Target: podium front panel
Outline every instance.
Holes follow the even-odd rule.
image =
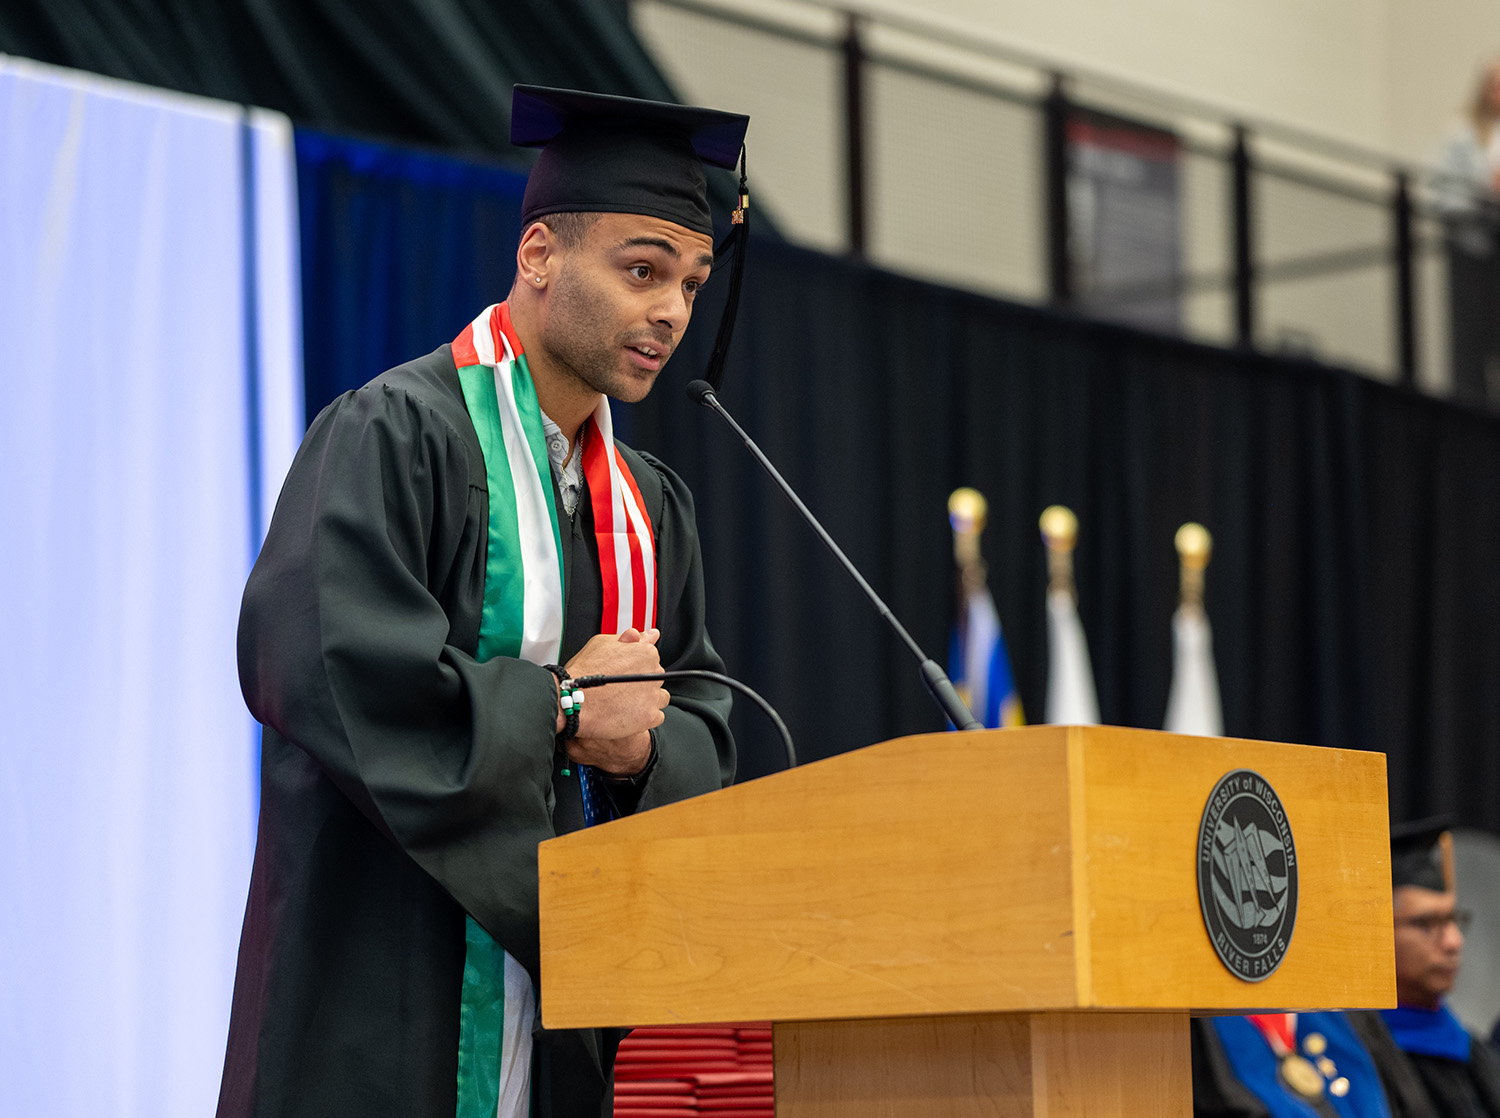
[[[1066,752],[1043,738],[996,745],[989,735],[947,734],[898,739],[554,840],[541,845],[543,1012],[548,1027],[952,1014],[1071,1005],[1076,1001]]]
[[[1223,738],[1203,738],[1107,727],[1072,730],[1075,795],[1075,839],[1083,846],[1087,872],[1074,882],[1091,914],[1087,935],[1091,950],[1081,973],[1084,1005],[1123,1008],[1179,1008],[1245,1012],[1263,1009],[1376,1008],[1394,1006],[1394,966],[1386,773],[1383,754]],[[1250,771],[1276,791],[1295,842],[1297,914],[1285,955],[1271,974],[1252,982],[1236,977],[1214,952],[1201,908],[1195,867],[1205,851],[1196,844],[1209,793],[1225,773]]]
[[[1395,1002],[1384,759],[1383,755],[1105,727],[1045,727],[900,738],[541,844],[542,1012],[547,1028],[759,1020],[788,1021],[1083,1009],[1210,1010],[1382,1007]],[[1293,934],[1278,969],[1261,982],[1238,979],[1217,958],[1200,910],[1196,875],[1199,829],[1209,794],[1226,771],[1251,769],[1275,787],[1294,835],[1300,899]]]

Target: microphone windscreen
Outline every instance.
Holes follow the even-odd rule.
[[[696,379],[689,382],[686,387],[687,396],[693,403],[706,406],[709,397],[714,395],[714,390],[711,384],[705,380]]]

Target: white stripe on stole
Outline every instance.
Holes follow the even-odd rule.
[[[498,364],[493,343],[494,339],[491,325],[492,315],[496,312],[493,306],[484,311],[470,325],[471,335],[477,357],[478,363],[493,368]]]
[[[644,595],[644,611],[643,629],[650,627],[654,618],[656,588],[654,546],[650,525],[644,508],[639,506],[633,489],[623,476],[620,457],[613,441],[612,420],[608,398],[603,398],[594,415],[600,431],[606,435],[616,530],[617,554],[624,534],[617,531],[622,522],[618,519],[622,506],[628,517],[633,533],[639,542],[643,561]],[[622,585],[621,609],[626,615],[626,625],[632,625],[634,593],[627,603]],[[630,564],[628,540],[624,540],[625,583],[633,583],[633,568]]]
[[[515,358],[502,334],[503,359],[494,364],[494,376],[507,456],[516,497],[519,542],[522,552],[524,579],[523,628],[520,658],[538,664],[555,663],[561,648],[563,608],[559,561],[545,490],[522,425],[511,376]],[[489,344],[492,335],[487,331],[475,331]],[[480,350],[481,363],[487,359]]]
[[[603,396],[593,415],[601,436],[610,478],[611,532],[618,586],[617,613],[612,632],[619,633],[633,627],[633,607],[636,591],[628,539],[624,528],[627,521],[622,495],[626,487],[615,457],[611,415],[608,398]]]
[[[492,368],[507,458],[515,491],[524,576],[523,633],[520,657],[541,664],[555,662],[560,651],[562,610],[560,576],[550,518],[536,467],[520,424],[510,372],[515,359],[507,342],[497,362],[491,321],[496,308],[490,307],[471,324],[470,333],[478,362]],[[523,1118],[530,1113],[530,1068],[536,996],[527,971],[502,948],[504,1002],[496,1118]],[[537,614],[549,609],[555,621],[551,644],[534,636],[547,626],[538,624]]]
[[[649,628],[652,624],[654,613],[655,580],[654,576],[655,564],[652,537],[644,510],[638,506],[634,492],[622,476],[618,459],[612,447],[611,465],[616,489],[623,501],[635,535],[639,542],[642,556],[644,587],[643,628]]]
[[[500,1061],[500,1088],[496,1114],[497,1118],[523,1118],[530,1113],[530,1072],[532,1031],[536,1013],[534,990],[527,971],[506,952],[504,956],[504,1020]]]

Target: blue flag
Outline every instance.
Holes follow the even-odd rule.
[[[985,586],[968,593],[964,608],[950,638],[949,676],[975,716],[984,726],[992,728],[1025,725],[1024,714],[1015,684],[999,618],[992,595]]]

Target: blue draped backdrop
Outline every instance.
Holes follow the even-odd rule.
[[[361,385],[379,372],[450,342],[481,308],[505,298],[512,280],[525,174],[502,167],[301,129],[295,137],[301,219],[306,403],[309,420],[338,394]]]

